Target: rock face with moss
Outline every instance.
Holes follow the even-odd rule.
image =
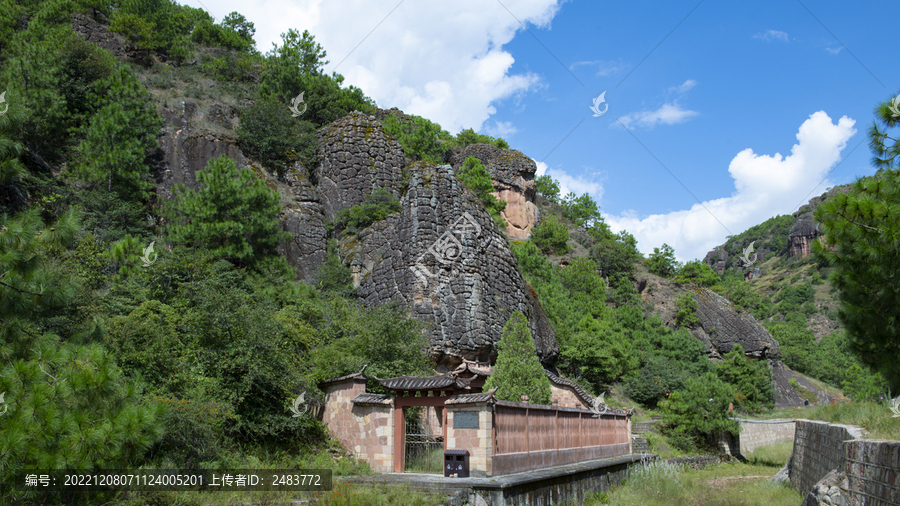
[[[390,189],[398,197],[403,184],[404,154],[401,145],[383,131],[379,123],[360,112],[354,112],[321,129],[317,135],[320,147],[318,174],[318,188],[326,221],[333,220],[336,213],[345,208],[361,204],[369,193],[379,187]]]
[[[531,230],[540,220],[539,210],[535,203],[536,188],[535,183],[536,164],[533,160],[519,151],[510,149],[501,149],[489,144],[471,144],[461,150],[457,150],[450,155],[450,162],[455,170],[461,166],[467,157],[473,156],[481,160],[493,179],[496,197],[507,202],[506,209],[500,213],[509,224],[506,233],[512,239],[523,240],[529,237]]]
[[[505,235],[499,231],[481,203],[458,181],[450,165],[412,164],[407,168],[400,144],[385,132],[379,122],[361,113],[352,113],[319,130],[319,166],[311,172],[297,161],[288,167],[281,181],[257,163],[245,157],[231,132],[232,111],[222,104],[206,106],[185,101],[160,111],[166,121],[154,162],[160,197],[169,198],[176,182],[197,188],[196,175],[212,158],[224,153],[234,159],[239,167],[249,167],[281,194],[284,210],[281,217],[282,228],[295,236],[278,249],[297,270],[299,279],[313,280],[326,257],[326,222],[342,209],[361,204],[374,189],[384,187],[400,199],[402,210],[340,242],[341,260],[351,268],[360,299],[371,306],[399,300],[418,318],[428,323],[432,353],[441,369],[451,368],[465,359],[485,361],[496,358],[496,343],[513,310],[525,313],[541,361],[549,365],[556,362],[559,350],[552,328],[535,295],[523,281]],[[491,173],[508,181],[508,187],[533,196],[534,163],[516,151],[506,160],[488,146],[491,157],[474,150],[492,161]]]
[[[350,264],[358,283],[357,295],[366,303],[375,304],[394,299],[411,308],[412,314],[427,323],[431,339],[431,352],[442,370],[450,368],[464,360],[488,361],[496,359],[496,345],[512,312],[519,311],[527,316],[539,359],[546,364],[556,363],[559,350],[553,331],[535,296],[521,277],[516,260],[503,233],[497,229],[490,215],[456,177],[451,166],[417,163],[406,167],[410,174],[409,186],[401,199],[402,210],[362,231],[356,239],[342,243],[342,254]]]

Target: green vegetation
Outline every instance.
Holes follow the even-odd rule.
[[[720,284],[722,279],[705,263],[699,260],[694,260],[686,263],[678,269],[677,276],[672,280],[677,283],[692,283],[701,286],[708,287]]]
[[[268,167],[274,169],[278,175],[282,176],[292,160],[299,160],[308,171],[315,168],[318,145],[316,139],[316,127],[310,122],[294,118],[289,109],[283,103],[266,100],[255,104],[242,113],[240,126],[236,130],[241,147],[247,154],[258,160]]]
[[[548,175],[537,176],[535,180],[536,188],[537,193],[538,193],[548,200],[554,203],[559,203],[560,193],[561,192],[559,183],[551,178],[552,177]]]
[[[697,302],[690,293],[686,293],[676,298],[676,323],[678,326],[691,328],[700,324],[700,320],[696,313],[697,306]]]
[[[362,204],[341,210],[336,215],[331,227],[336,234],[342,232],[354,234],[378,221],[385,219],[390,214],[401,211],[400,201],[386,188],[377,188],[367,196]]]
[[[837,195],[822,204],[816,211],[816,217],[823,225],[826,249],[817,243],[813,248],[816,256],[832,268],[831,283],[836,288],[840,302],[838,315],[846,330],[852,350],[865,362],[881,373],[894,390],[900,388],[900,377],[895,358],[900,355],[900,332],[895,323],[900,315],[900,288],[894,280],[895,266],[900,258],[894,239],[900,231],[900,216],[894,204],[900,197],[900,172],[891,170],[886,162],[879,167],[884,172],[874,177],[863,178],[852,184],[848,193]],[[882,137],[870,132],[870,142],[876,144]],[[876,150],[877,154],[885,156],[889,153]],[[891,127],[895,122],[889,119]]]
[[[496,138],[486,135],[477,133],[472,128],[462,130],[455,136],[454,145],[459,148],[464,148],[469,145],[478,143],[485,144],[489,144],[501,149],[508,149],[509,147],[508,143],[503,138]]]
[[[497,345],[498,355],[493,374],[485,381],[484,390],[499,387],[495,397],[501,400],[521,402],[523,396],[527,396],[530,403],[537,404],[550,404],[551,386],[538,359],[536,350],[526,317],[516,310],[512,315],[504,327],[501,338]]]
[[[755,506],[791,506],[802,502],[802,497],[787,484],[772,484],[767,481],[783,464],[774,465],[769,462],[737,463],[710,465],[701,470],[685,469],[681,466],[661,461],[646,462],[632,472],[625,482],[604,493],[599,493],[585,500],[585,506],[608,504],[628,506],[666,506],[674,504],[697,504]]]
[[[659,276],[666,277],[670,277],[679,271],[679,265],[675,258],[674,251],[672,247],[664,243],[660,248],[654,248],[654,252],[650,254],[645,264],[650,272]]]
[[[394,115],[388,115],[381,121],[386,132],[396,138],[402,147],[408,161],[422,161],[436,163],[442,163],[452,137],[449,133],[443,130],[439,125],[419,116],[409,116],[404,118]]]
[[[668,399],[660,403],[663,410],[663,422],[670,442],[678,448],[685,449],[696,447],[714,447],[714,435],[725,431],[735,435],[739,430],[738,423],[729,418],[728,405],[735,399],[735,389],[714,373],[707,373],[701,376],[691,377],[685,380],[681,390],[673,392]]]
[[[716,367],[718,377],[722,380],[735,388],[734,400],[733,404],[736,411],[746,413],[758,412],[773,408],[775,403],[773,385],[770,371],[766,362],[749,358],[745,356],[743,348],[735,343],[733,350],[725,355]]]
[[[191,190],[180,184],[174,189],[172,202],[168,211],[170,220],[167,231],[173,244],[206,248],[216,257],[230,259],[242,264],[252,263],[267,255],[272,255],[279,243],[290,238],[290,234],[282,231],[278,219],[281,212],[280,197],[276,191],[272,190],[248,168],[237,169],[235,161],[223,155],[210,161],[205,169],[197,173],[197,181],[202,187],[198,190]]]
[[[570,250],[567,244],[569,237],[569,232],[567,227],[559,221],[555,215],[550,215],[539,225],[532,228],[531,240],[540,248],[543,253],[554,255],[564,254]]]
[[[469,156],[464,162],[457,172],[457,176],[464,185],[475,193],[480,200],[491,215],[498,227],[502,230],[506,229],[508,224],[501,214],[507,205],[506,201],[500,200],[491,193],[494,191],[493,185],[493,181],[490,174],[482,164],[478,158]]]

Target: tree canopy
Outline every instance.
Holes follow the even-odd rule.
[[[551,385],[538,359],[536,350],[526,317],[516,310],[512,315],[504,327],[501,338],[497,345],[498,355],[493,373],[485,383],[484,390],[499,388],[496,394],[498,399],[521,403],[523,395],[528,396],[528,402],[535,404],[550,404],[551,396]]]

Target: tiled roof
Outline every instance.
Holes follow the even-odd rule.
[[[391,405],[393,402],[393,396],[385,394],[363,393],[350,401],[354,404],[361,405]]]
[[[469,379],[458,378],[454,375],[448,373],[440,375],[428,377],[404,376],[378,380],[384,388],[397,391],[412,390],[433,390],[456,389],[468,389],[470,381]]]
[[[363,372],[365,369],[364,367],[363,370],[358,372],[330,379],[324,381],[319,383],[320,386],[335,383],[352,379],[356,379],[367,380],[371,378]]]
[[[465,360],[450,373],[457,375],[465,372],[469,372],[476,375],[486,377],[492,375],[493,369],[489,362],[484,362],[486,363]]]
[[[546,368],[544,371],[546,376],[550,379],[550,381],[560,386],[566,386],[572,388],[582,403],[588,408],[592,408],[593,406],[594,399],[591,395],[575,382],[566,378],[554,374]]]
[[[493,389],[485,393],[463,394],[454,396],[445,401],[445,405],[466,404],[484,402],[492,402],[496,400],[493,394],[497,389]]]

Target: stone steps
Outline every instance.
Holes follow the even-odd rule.
[[[631,430],[632,434],[643,434],[649,432],[655,431],[655,425],[660,421],[656,420],[651,420],[649,421],[637,422],[632,424],[632,428]]]
[[[647,439],[643,437],[632,437],[632,453],[640,453],[649,452],[649,444]]]

